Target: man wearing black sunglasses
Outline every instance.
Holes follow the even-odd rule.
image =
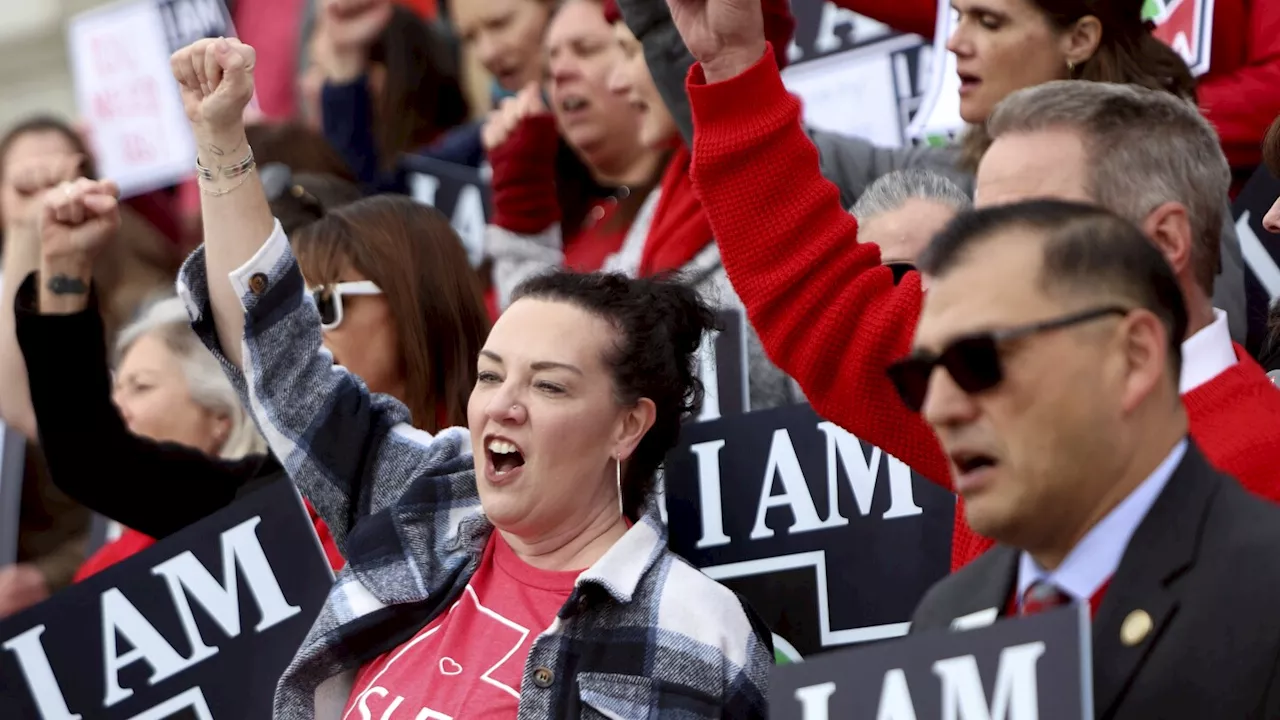
[[[889,370],[905,402],[920,410],[958,470],[953,482],[965,499],[970,527],[1000,544],[931,590],[916,611],[912,631],[980,625],[1002,615],[1026,615],[1074,601],[1091,608],[1095,714],[1100,718],[1280,718],[1279,616],[1273,610],[1280,597],[1280,508],[1251,495],[1210,465],[1188,434],[1188,416],[1180,400],[1181,344],[1188,318],[1177,280],[1159,251],[1131,224],[1097,207],[1054,201],[1038,201],[986,209],[959,218],[938,235],[918,263],[931,280],[911,354]]]

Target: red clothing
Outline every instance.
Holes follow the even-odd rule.
[[[1095,618],[1104,596],[1112,579],[1108,578],[1090,598],[1090,617]],[[1016,582],[1003,613],[1006,616],[1015,617],[1019,615],[1019,599],[1017,595],[1017,587]]]
[[[1201,109],[1218,131],[1224,151],[1232,167],[1253,167],[1261,162],[1261,142],[1269,125],[1280,111],[1280,44],[1280,3],[1273,0],[1215,0],[1209,72],[1200,78],[1198,93]],[[837,5],[882,22],[898,30],[932,38],[936,27],[937,3],[930,0],[833,0]]]
[[[117,539],[102,546],[81,565],[72,582],[79,582],[109,567],[130,557],[155,544],[154,539],[140,532],[126,528]],[[342,568],[345,562],[337,548],[327,524],[319,517],[310,503],[304,500],[305,506],[311,518],[318,538],[334,573]]]
[[[154,539],[140,532],[126,528],[117,539],[105,544],[89,557],[76,572],[72,581],[77,583],[109,567],[130,557],[155,544]]]
[[[712,241],[711,226],[694,191],[689,169],[692,158],[687,148],[682,143],[676,150],[669,162],[661,183],[660,195],[642,252],[639,274],[643,278],[661,272],[678,270],[690,261]]]
[[[737,78],[708,86],[697,64],[692,68],[688,84],[696,132],[691,175],[716,236],[726,270],[769,357],[801,385],[817,413],[898,458],[925,477],[952,490],[950,465],[929,425],[902,403],[884,371],[890,362],[908,354],[923,301],[919,273],[910,272],[895,286],[892,269],[881,266],[878,246],[857,242],[857,222],[842,208],[837,188],[821,176],[817,150],[802,129],[799,100],[787,93],[770,52]],[[1280,501],[1280,398],[1255,363],[1242,363],[1187,397],[1192,436],[1211,461],[1261,496]],[[958,502],[952,552],[953,570],[976,558],[992,544],[968,528]]]
[[[503,143],[489,152],[492,176],[494,224],[514,233],[529,235],[540,233],[562,220],[556,188],[555,165],[559,137],[553,115],[547,113],[526,118]],[[562,244],[566,267],[583,272],[599,270],[606,258],[618,250],[625,238],[627,227],[615,228],[609,221],[616,203],[602,200],[592,207],[587,217],[596,219],[574,233],[564,233]]]
[[[539,570],[521,561],[500,534],[494,531],[487,544],[480,565],[458,601],[401,646],[365,664],[357,672],[344,717],[408,720],[449,717],[516,718],[525,662],[535,639],[550,625],[571,594],[580,571],[560,572]]]
[[[1249,167],[1261,163],[1261,142],[1273,118],[1280,114],[1280,71],[1280,4],[1272,0],[1215,0],[1210,71],[1199,80],[1198,95],[1201,109],[1218,131],[1224,151],[1232,167]]]
[[[256,49],[255,92],[261,112],[270,120],[282,120],[290,118],[294,114],[296,97],[297,68],[301,36],[301,23],[305,0],[271,0],[271,2],[236,2],[233,21],[239,38]]]

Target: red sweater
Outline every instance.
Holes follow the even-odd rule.
[[[1233,167],[1253,167],[1261,162],[1261,142],[1270,123],[1280,112],[1280,38],[1280,3],[1275,0],[1215,0],[1210,69],[1200,80],[1198,93],[1201,109],[1218,131],[1224,151]],[[837,5],[882,22],[896,29],[932,38],[936,27],[936,2],[929,0],[833,0]]]
[[[878,246],[857,242],[857,222],[842,208],[837,188],[821,176],[818,152],[803,130],[799,102],[785,90],[772,54],[767,52],[756,65],[736,78],[708,86],[698,65],[692,68],[688,84],[695,130],[691,176],[719,244],[725,268],[771,361],[799,382],[817,413],[901,460],[922,475],[952,490],[950,465],[930,427],[902,403],[884,371],[890,362],[908,354],[923,301],[919,274],[911,271],[895,286],[891,269],[881,266]],[[1252,361],[1242,363],[1187,397],[1192,436],[1210,459],[1260,495],[1280,501],[1280,395]],[[952,550],[953,569],[968,563],[991,545],[965,524],[962,503],[958,503]]]
[[[103,546],[85,561],[77,571],[74,577],[74,582],[79,582],[128,558],[155,544],[156,540],[140,532],[126,528],[119,538]],[[304,499],[304,504],[314,525],[315,531],[333,571],[338,572],[345,563],[326,524],[319,516],[309,502]]]
[[[549,113],[527,117],[514,131],[506,141],[489,152],[492,176],[494,224],[514,233],[530,235],[542,232],[561,221],[561,210],[557,194],[555,165],[559,136],[554,117]],[[616,203],[604,201],[593,204],[590,216],[595,219],[576,232],[563,231],[562,243],[565,266],[576,271],[589,272],[600,269],[605,259],[618,250],[625,238],[627,227],[609,222]]]

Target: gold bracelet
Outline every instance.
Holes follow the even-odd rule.
[[[228,188],[218,189],[208,188],[203,181],[198,180],[197,183],[204,194],[214,197],[220,197],[228,194],[238,189],[247,181],[249,176],[255,170],[256,166],[252,164],[244,172],[240,180],[234,185]]]

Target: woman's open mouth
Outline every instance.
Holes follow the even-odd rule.
[[[487,439],[485,443],[485,450],[488,467],[495,479],[503,478],[522,467],[525,463],[524,455],[520,448],[513,442],[504,438],[494,436]]]

